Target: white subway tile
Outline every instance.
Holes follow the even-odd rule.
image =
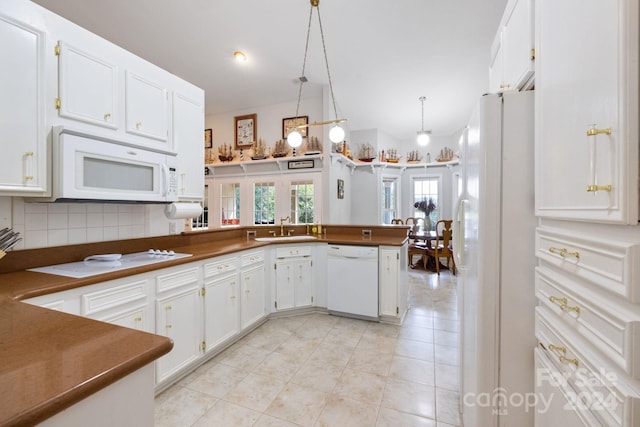
[[[68,229],[68,219],[69,217],[67,213],[49,213],[47,216],[47,227],[49,230],[53,230]]]
[[[68,234],[67,229],[61,229],[59,230],[49,230],[47,234],[47,242],[48,246],[55,246],[68,245],[69,243],[68,238]]]
[[[69,229],[68,232],[68,243],[71,244],[78,244],[87,243],[87,232],[86,228],[76,228],[74,229]]]
[[[87,214],[85,213],[69,213],[68,218],[68,228],[71,229],[86,228],[87,224]]]
[[[24,224],[25,226],[25,230],[47,230],[47,213],[25,213],[25,220]]]

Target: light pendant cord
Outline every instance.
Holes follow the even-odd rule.
[[[330,70],[328,63],[327,55],[323,30],[320,13],[319,4],[315,7],[318,9],[318,18],[319,24],[322,43],[323,50],[327,72],[330,91],[334,112],[335,119],[337,120],[338,118],[334,95]]]
[[[423,96],[418,99],[421,101],[422,111],[422,115],[421,120],[422,118],[421,127],[421,131],[424,132],[424,102],[426,98]]]
[[[299,86],[299,90],[297,102],[296,111],[295,117],[298,117],[299,111],[299,107],[301,99],[302,89],[305,79],[306,81],[305,75],[306,63],[309,44],[310,37],[311,25],[313,10],[313,5],[310,9],[308,25],[305,49],[302,68]]]

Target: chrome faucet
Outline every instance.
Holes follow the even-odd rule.
[[[290,217],[288,216],[284,218],[280,218],[280,236],[284,236],[284,221],[289,221],[290,223]]]

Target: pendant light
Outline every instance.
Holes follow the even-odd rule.
[[[320,13],[319,4],[320,0],[310,0],[311,7],[310,10],[305,49],[301,77],[299,77],[299,90],[295,117],[299,117],[298,116],[303,84],[308,81],[305,75],[306,61],[307,57],[313,12],[316,7],[317,12],[321,38],[331,97],[335,118],[336,119],[297,126],[287,137],[287,141],[290,146],[294,148],[299,147],[302,142],[302,136],[299,130],[306,127],[330,124],[334,124],[329,133],[330,140],[335,143],[343,141],[345,136],[345,131],[338,125],[347,119],[338,119],[330,72],[328,63],[325,43]]]
[[[431,131],[425,131],[424,128],[424,102],[426,99],[426,97],[422,96],[418,98],[421,103],[422,107],[422,122],[421,131],[417,131],[417,143],[421,146],[425,146],[429,143]]]

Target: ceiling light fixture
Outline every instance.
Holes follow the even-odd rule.
[[[422,146],[426,146],[429,143],[431,131],[425,131],[424,128],[424,102],[426,99],[426,97],[422,96],[418,98],[422,105],[422,122],[421,131],[417,131],[417,140],[418,144]]]
[[[323,50],[331,97],[335,118],[336,119],[297,126],[288,136],[287,139],[288,144],[294,148],[299,147],[302,142],[302,136],[299,130],[306,127],[330,124],[334,124],[329,133],[329,137],[331,141],[336,143],[344,140],[345,132],[338,124],[347,121],[344,118],[338,119],[330,72],[328,63],[325,43],[322,24],[320,15],[319,4],[320,0],[310,0],[311,7],[310,9],[308,26],[304,56],[301,77],[299,77],[299,90],[295,117],[299,117],[298,116],[303,84],[308,81],[305,75],[306,61],[307,57],[313,12],[314,7],[317,8],[318,19]]]
[[[233,54],[236,61],[241,62],[245,62],[247,59],[246,54],[240,51],[237,51]]]

